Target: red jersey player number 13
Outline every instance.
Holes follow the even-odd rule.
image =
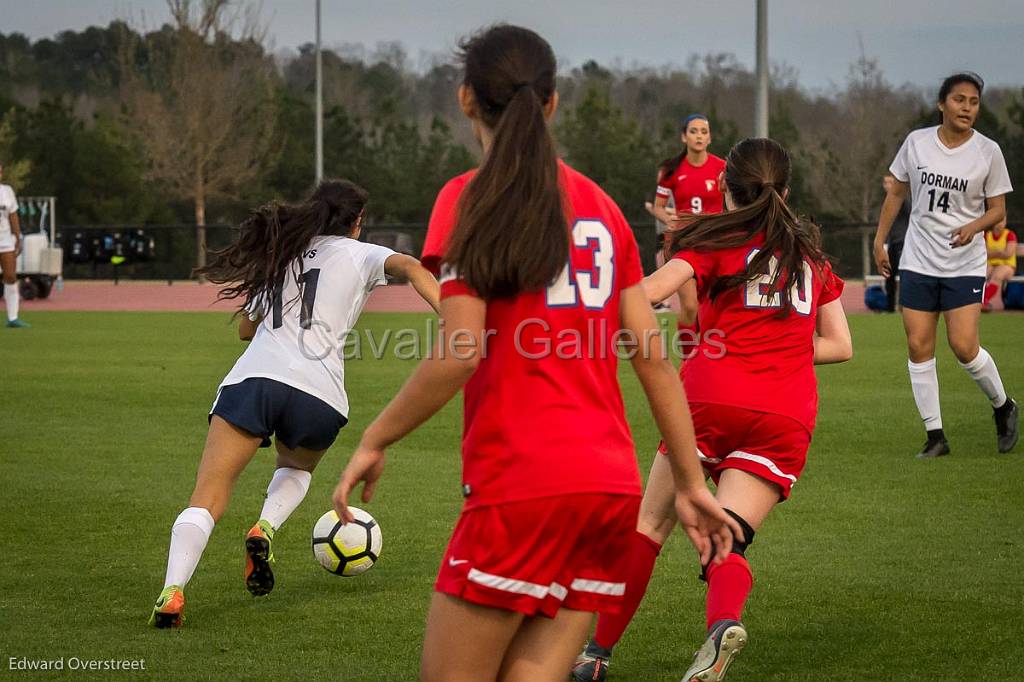
[[[464,388],[462,456],[466,501],[441,563],[430,608],[421,664],[421,680],[496,679],[514,669],[537,679],[563,679],[594,612],[616,608],[625,593],[629,543],[639,510],[640,479],[617,376],[617,356],[607,352],[621,326],[659,344],[657,323],[639,285],[642,275],[635,240],[620,211],[597,185],[559,161],[547,126],[557,107],[555,52],[536,32],[498,24],[462,44],[465,77],[458,99],[484,152],[480,169],[451,181],[438,196],[423,257],[434,267],[444,263],[441,310],[446,332],[434,354],[423,361],[401,391],[367,429],[334,494],[335,509],[345,518],[348,496],[360,481],[367,502],[383,469],[386,449],[424,422]],[[653,351],[633,361],[666,438],[672,445],[677,507],[692,540],[707,558],[713,533],[725,553],[739,527],[704,488],[682,390],[666,357]],[[551,344],[559,340],[590,337],[595,350]]]

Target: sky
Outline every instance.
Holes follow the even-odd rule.
[[[401,41],[414,67],[431,54],[450,53],[459,37],[498,20],[527,25],[552,43],[562,65],[576,66],[591,58],[604,65],[684,65],[692,53],[730,52],[751,69],[754,62],[755,0],[615,0],[372,0],[323,0],[323,44],[328,47],[359,43],[372,50],[378,42]],[[1024,0],[769,0],[769,61],[794,68],[803,87],[824,91],[844,83],[851,63],[862,53],[878,60],[889,82],[933,89],[948,73],[965,69],[977,71],[991,84],[1024,86],[1020,49],[1024,28]],[[168,18],[165,0],[0,0],[0,33],[21,32],[34,39],[130,16],[152,28]],[[313,39],[314,0],[241,0],[248,5],[259,5],[275,50],[293,49]]]

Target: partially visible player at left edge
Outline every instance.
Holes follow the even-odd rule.
[[[3,291],[7,312],[7,328],[27,328],[31,326],[19,319],[19,309],[20,297],[18,288],[16,260],[21,251],[21,233],[18,215],[19,206],[13,189],[8,185],[0,184],[0,268],[3,278]],[[3,167],[0,161],[0,182],[3,178]]]

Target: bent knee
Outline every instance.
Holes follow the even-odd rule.
[[[675,515],[644,514],[642,510],[638,518],[636,531],[648,537],[662,546],[670,536],[676,524],[676,519]]]
[[[965,364],[975,359],[980,351],[980,344],[976,342],[972,343],[950,342],[950,347],[958,361]]]

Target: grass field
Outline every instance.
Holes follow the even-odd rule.
[[[330,576],[314,562],[309,547],[309,528],[329,504],[329,494],[362,428],[397,390],[413,363],[367,360],[348,363],[351,423],[321,465],[305,502],[275,538],[277,588],[258,602],[247,594],[241,580],[241,538],[256,519],[274,460],[263,450],[243,477],[188,590],[188,621],[181,631],[155,631],[145,623],[162,583],[170,524],[187,503],[216,385],[242,349],[224,314],[35,313],[32,330],[0,333],[3,401],[0,435],[4,471],[1,497],[0,670],[7,672],[10,658],[145,659],[145,678],[415,680],[426,606],[441,553],[458,512],[460,406],[454,404],[393,450],[377,498],[368,508],[382,524],[385,545],[378,567],[356,579]],[[732,670],[729,680],[1021,680],[1024,530],[1024,444],[1011,455],[997,455],[990,407],[944,347],[940,353],[941,402],[954,456],[925,463],[912,458],[924,438],[909,390],[901,328],[896,317],[858,316],[851,319],[857,357],[846,365],[820,369],[821,413],[809,463],[792,499],[776,510],[747,554],[755,571],[755,588],[745,617],[752,641]],[[611,676],[616,680],[678,680],[703,632],[703,589],[689,548],[678,533],[665,548],[640,614],[618,648]],[[982,340],[998,362],[1009,391],[1024,395],[1023,317],[985,316]],[[637,382],[625,365],[622,376],[627,407],[645,471],[658,440]],[[379,329],[422,323],[420,316],[366,314],[360,324]]]

